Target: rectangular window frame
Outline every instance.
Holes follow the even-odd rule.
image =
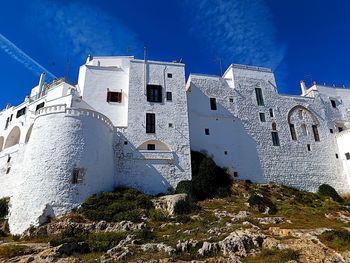
[[[292,138],[292,140],[296,141],[297,139],[296,131],[295,128],[294,124],[290,124],[289,127],[290,125],[290,130]]]
[[[26,107],[25,107],[21,108],[21,109],[17,111],[16,116],[16,118],[18,118],[26,114]]]
[[[260,121],[262,122],[266,122],[265,113],[261,112],[259,114]]]
[[[168,92],[170,91],[166,92],[166,100],[168,101],[172,101],[172,92]]]
[[[264,106],[264,101],[263,97],[262,90],[261,88],[255,88],[255,92],[257,101],[257,104],[260,106]]]
[[[334,99],[330,99],[331,104],[333,108],[337,108],[336,101]]]
[[[105,100],[109,103],[111,102],[122,103],[122,92],[120,92],[108,91],[107,94],[107,100]]]
[[[146,113],[146,133],[150,133],[153,134],[156,132],[155,121],[156,123],[155,115],[154,113]]]
[[[280,146],[280,142],[278,134],[278,132],[271,132],[272,138],[273,146]]]
[[[36,110],[34,111],[36,111],[44,107],[45,106],[45,102],[43,102],[41,103],[36,105]]]
[[[320,140],[318,129],[316,125],[312,125],[313,135],[314,133],[314,138],[316,142],[319,142]]]
[[[71,182],[72,184],[76,184],[83,183],[83,178],[85,174],[85,170],[87,169],[81,168],[73,168],[72,173],[72,177]]]
[[[210,135],[210,131],[209,128],[205,128],[205,135]]]
[[[157,103],[161,103],[162,101],[162,86],[160,85],[154,85],[148,84],[147,87],[147,101],[150,102]]]
[[[211,110],[217,110],[216,98],[210,98],[210,106]]]
[[[154,151],[155,149],[155,144],[147,144],[147,150]]]

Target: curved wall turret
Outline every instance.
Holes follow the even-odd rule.
[[[58,105],[45,108],[38,111],[24,157],[23,164],[23,173],[16,192],[11,199],[11,212],[9,220],[10,229],[13,234],[21,233],[32,225],[37,225],[51,217],[55,217],[66,213],[86,200],[89,195],[103,191],[111,191],[115,185],[114,180],[113,143],[113,127],[108,118],[96,112],[84,109],[67,109],[64,105]]]

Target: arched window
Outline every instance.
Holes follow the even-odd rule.
[[[28,130],[25,138],[25,143],[28,143],[29,140],[32,132],[33,127],[33,123]]]
[[[169,147],[164,143],[160,141],[156,140],[150,140],[143,143],[139,146],[138,145],[137,150],[155,150],[166,151],[170,151]]]
[[[4,138],[2,135],[0,138],[0,151],[1,153],[3,146],[4,142]]]
[[[272,125],[272,130],[277,131],[277,126],[275,122],[273,122]]]
[[[19,143],[20,137],[20,130],[18,126],[15,126],[11,131],[6,140],[5,146],[4,149],[11,147]]]

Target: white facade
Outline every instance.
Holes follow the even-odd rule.
[[[321,86],[315,84],[308,91],[302,81],[303,96],[281,95],[277,91],[274,75],[270,69],[237,65],[232,64],[222,77],[195,74],[191,74],[187,83],[190,127],[191,148],[198,151],[205,150],[220,165],[229,168],[234,176],[240,179],[249,179],[256,182],[267,182],[272,181],[289,185],[315,192],[321,183],[330,184],[342,193],[349,192],[349,176],[348,161],[345,154],[350,151],[349,136],[346,130],[349,123],[350,89]],[[260,89],[263,102],[259,105],[255,88]],[[273,145],[272,133],[279,138],[278,145]],[[210,99],[215,100],[216,108],[212,109]],[[333,108],[331,100],[335,100],[336,104]],[[293,139],[292,134],[293,126],[295,131]],[[338,127],[343,127],[343,131],[339,131]]]
[[[111,191],[117,186],[132,186],[150,194],[155,194],[168,191],[169,187],[175,187],[179,181],[191,178],[189,131],[184,66],[183,64],[137,60],[132,57],[102,57],[88,60],[80,69],[78,85],[73,86],[60,79],[50,84],[45,84],[42,77],[38,86],[32,89],[31,93],[22,104],[16,107],[8,107],[0,112],[0,157],[0,197],[10,197],[10,208],[9,223],[11,232],[15,234],[21,233],[31,226],[44,222],[50,217],[55,217],[66,213],[86,200],[89,195],[103,191]],[[161,102],[148,102],[147,91],[150,84],[159,86],[162,95]],[[153,113],[155,117],[151,132],[146,133],[146,113]],[[117,102],[110,96],[112,92],[118,92],[120,97]],[[171,92],[170,98],[166,92]]]

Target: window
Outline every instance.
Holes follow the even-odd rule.
[[[39,109],[44,107],[45,103],[43,102],[39,104],[36,106],[36,111],[39,110]]]
[[[266,121],[265,117],[265,113],[259,113],[260,120],[261,122],[265,122]]]
[[[158,103],[162,102],[162,87],[159,85],[147,85],[147,101],[152,102],[158,102]]]
[[[116,102],[121,103],[122,101],[122,92],[114,92],[108,91],[107,94],[107,102]]]
[[[264,104],[262,92],[261,88],[255,88],[255,91],[257,100],[257,104],[260,106],[264,106]]]
[[[350,153],[348,152],[349,153],[345,153],[345,156],[348,161],[350,158]]]
[[[309,135],[309,130],[307,125],[306,124],[302,124],[301,127],[304,135],[307,136]]]
[[[278,137],[278,132],[271,132],[272,136],[273,147],[274,146],[280,146],[279,135]]]
[[[167,76],[168,78],[172,78],[172,73],[168,73]]]
[[[224,154],[227,155],[227,151],[224,151]]]
[[[338,156],[338,154],[335,154],[336,159],[340,158]]]
[[[216,98],[210,98],[210,104],[211,110],[217,110],[216,102]]]
[[[16,118],[18,118],[26,113],[26,107],[23,108],[17,111]]]
[[[294,124],[290,124],[290,130],[292,138],[292,140],[297,140],[297,138]]]
[[[172,101],[172,92],[166,92],[166,97],[167,101]]]
[[[128,141],[124,141],[124,145],[127,145],[128,143]]]
[[[330,101],[333,108],[336,108],[336,101],[332,99]]]
[[[307,144],[307,147],[308,151],[311,151],[311,145],[309,144]]]
[[[83,168],[74,168],[72,174],[72,184],[82,183],[83,181],[83,177],[85,174],[85,169]]]
[[[6,171],[6,174],[9,174],[11,169],[11,167],[8,167]]]
[[[233,177],[238,177],[238,172],[234,172]]]
[[[338,131],[341,132],[343,131],[343,127],[338,127]]]
[[[313,135],[314,133],[314,138],[316,142],[319,141],[320,141],[318,130],[316,125],[312,125]]]
[[[229,99],[229,102],[233,102],[233,98],[231,96]]]
[[[5,128],[6,129],[7,129],[10,121],[10,117],[8,117],[6,121]]]
[[[171,124],[170,122],[168,125],[169,128],[172,128],[173,126],[172,122]]]
[[[205,135],[209,135],[209,128],[205,128]]]
[[[11,160],[11,156],[9,154],[7,161],[8,164]]]
[[[272,130],[277,131],[277,126],[275,122],[273,122],[272,125]]]
[[[330,129],[330,133],[333,133],[333,129]]]
[[[155,144],[147,144],[147,150],[155,150]]]
[[[155,133],[155,114],[153,113],[146,113],[146,133]]]
[[[270,117],[274,117],[273,109],[269,108],[271,109],[269,109]]]

